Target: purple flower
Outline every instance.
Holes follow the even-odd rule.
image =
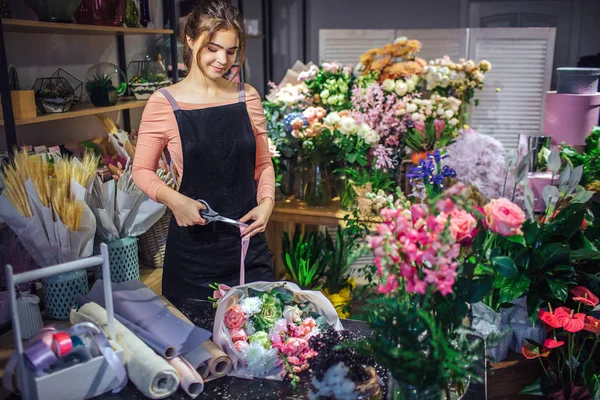
[[[441,154],[439,150],[437,150],[432,153],[427,153],[427,159],[420,160],[419,165],[410,168],[407,178],[412,179],[420,179],[424,184],[433,186],[436,190],[440,190],[443,188],[443,184],[446,177],[450,177],[453,178],[457,176],[456,171],[448,166],[447,165],[441,166],[440,161],[447,157]]]
[[[384,146],[380,144],[373,151],[373,155],[376,159],[376,163],[375,168],[378,169],[382,169],[385,171],[394,167],[396,163],[391,157],[393,150]]]

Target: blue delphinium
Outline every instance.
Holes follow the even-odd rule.
[[[427,191],[429,197],[442,192],[444,184],[445,178],[449,177],[453,178],[457,176],[456,171],[446,165],[442,166],[440,161],[448,156],[442,155],[438,149],[432,153],[428,153],[426,159],[421,159],[418,166],[414,166],[410,168],[407,178],[411,179],[411,184],[415,185],[413,180],[417,179],[421,180]]]
[[[299,118],[303,121],[304,125],[304,126],[308,125],[308,121],[307,120],[302,113],[298,112],[291,112],[284,117],[283,121],[284,127],[284,131],[289,134],[293,131],[291,124],[295,119]]]

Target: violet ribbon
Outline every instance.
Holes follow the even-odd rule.
[[[128,384],[128,378],[124,367],[103,332],[95,325],[89,322],[81,322],[70,327],[67,333],[71,336],[80,336],[90,334],[93,338],[93,340],[111,368],[112,368],[115,374],[115,378],[113,382],[114,387],[112,391],[114,394],[119,392]]]
[[[38,340],[23,350],[23,355],[30,369],[38,376],[42,375],[52,364],[58,360],[56,355],[53,350],[46,345],[43,340]]]

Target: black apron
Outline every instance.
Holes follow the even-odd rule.
[[[256,159],[256,141],[245,103],[244,85],[240,82],[238,103],[193,110],[181,110],[171,94],[165,89],[160,89],[172,106],[178,125],[181,140],[183,161],[183,174],[179,192],[193,199],[203,199],[220,215],[237,220],[257,206],[257,185],[254,178]],[[174,216],[170,222],[165,251],[162,285],[162,294],[169,297],[182,297],[206,300],[213,292],[208,286],[213,283],[226,284],[232,286],[238,285],[240,276],[241,238],[239,227],[220,222],[212,222],[203,226],[179,227]],[[273,280],[273,272],[265,234],[260,232],[251,238],[245,261],[246,281]]]

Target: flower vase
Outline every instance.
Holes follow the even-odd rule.
[[[109,254],[111,281],[117,283],[140,279],[140,272],[138,248],[137,237],[126,237],[121,239],[110,241],[107,244]],[[95,270],[95,275],[96,279],[102,279],[102,269],[99,265]],[[95,253],[99,254],[99,242]]]
[[[21,292],[16,302],[19,321],[21,329],[21,339],[29,339],[39,332],[43,327],[43,323],[39,305],[39,297],[30,293],[30,291]]]
[[[331,192],[330,171],[330,166],[328,160],[320,158],[315,159],[310,159],[307,165],[303,186],[304,201],[311,207],[326,207],[331,200],[332,196]]]
[[[50,317],[56,319],[65,320],[69,319],[71,309],[75,304],[75,298],[78,294],[87,295],[89,289],[87,271],[84,269],[71,272],[67,272],[49,277],[44,281],[45,289],[46,314]]]
[[[293,194],[294,190],[294,186],[295,170],[296,164],[293,159],[289,158],[280,158],[280,166],[282,174],[280,185],[280,191],[283,197],[289,197]]]
[[[442,392],[439,387],[417,388],[413,386],[404,384],[395,380],[389,373],[388,376],[388,382],[386,400],[442,400]]]

